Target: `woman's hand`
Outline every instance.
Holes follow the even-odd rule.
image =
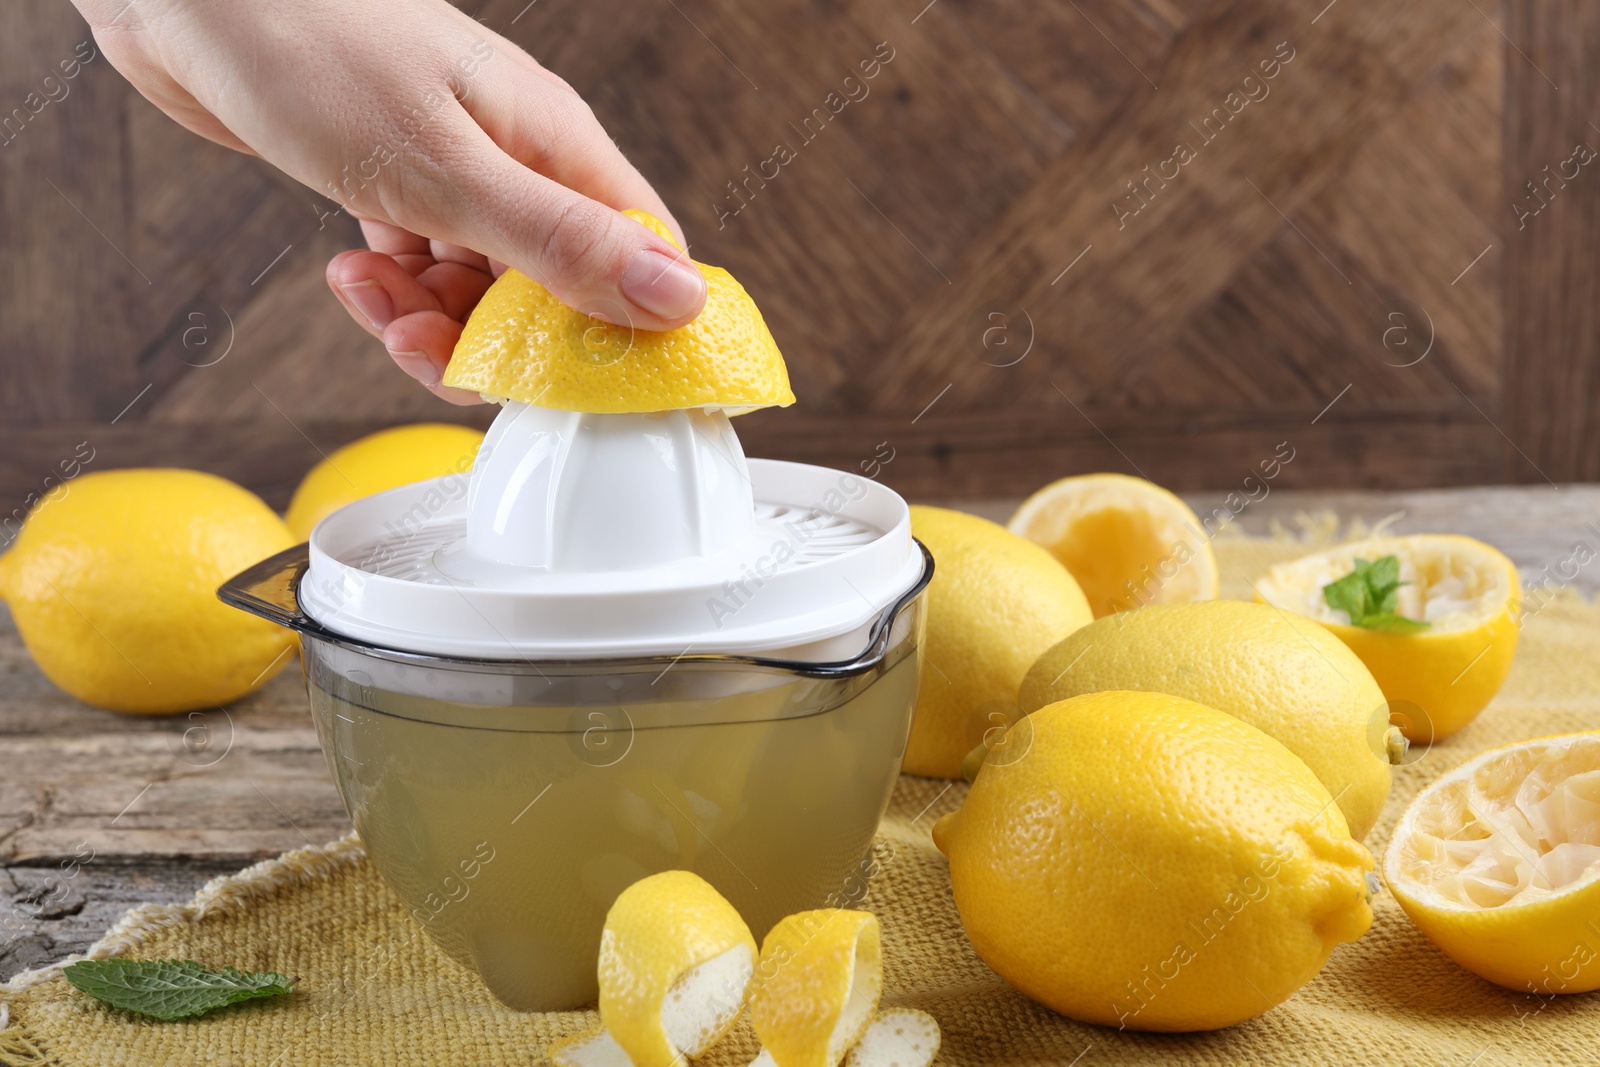
[[[109,61],[146,97],[185,127],[218,143],[259,156],[359,217],[370,251],[343,252],[328,265],[329,284],[356,320],[382,340],[399,365],[437,394],[460,404],[478,397],[438,384],[464,320],[504,264],[537,279],[567,304],[604,320],[654,330],[684,325],[704,305],[705,282],[683,253],[619,211],[642,207],[682,233],[647,181],[629,164],[573,89],[516,46],[440,0],[387,0],[383,4],[301,0],[75,0]]]

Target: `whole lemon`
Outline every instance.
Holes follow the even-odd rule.
[[[911,507],[912,530],[935,557],[935,572],[927,593],[927,625],[920,690],[903,768],[907,773],[946,777],[960,776],[962,759],[990,733],[1018,719],[1017,692],[1022,678],[1040,653],[1093,618],[1078,582],[1046,550],[992,522],[965,513],[933,507]]]
[[[471,470],[484,433],[468,427],[437,422],[394,427],[373,433],[335,451],[314,466],[297,487],[284,519],[297,540],[306,540],[317,521],[349,502],[388,489],[454,473],[465,477]]]
[[[1391,726],[1384,694],[1360,659],[1317,622],[1263,604],[1223,600],[1150,606],[1103,618],[1073,634],[1041,656],[1021,684],[1019,702],[1024,713],[1081,694],[1114,689],[1160,692],[1189,699],[1232,715],[1268,733],[1306,763],[1338,803],[1356,840],[1363,839],[1376,821],[1391,787],[1390,752],[1403,752],[1404,741]]]
[[[935,824],[934,841],[949,858],[952,889],[966,932],[979,956],[1002,977],[1034,999],[1075,1019],[1119,1028],[1168,1031],[1209,1030],[1251,1018],[1288,997],[1317,973],[1336,944],[1356,939],[1371,925],[1367,880],[1373,857],[1350,837],[1341,811],[1308,768],[1282,745],[1237,718],[1180,698],[1154,693],[1104,692],[1052,704],[1019,721],[986,758],[962,807]]]
[[[20,634],[42,671],[59,687],[82,700],[114,711],[142,714],[171,713],[225,704],[255,689],[287,661],[294,638],[289,631],[225,605],[215,596],[218,585],[250,565],[295,543],[280,518],[254,494],[220,477],[184,469],[132,469],[84,474],[41,503],[26,520],[11,549],[0,557],[0,597],[8,602]]]

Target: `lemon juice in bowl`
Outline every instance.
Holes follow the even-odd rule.
[[[223,586],[223,600],[299,632],[314,721],[334,778],[369,856],[414,922],[506,1004],[521,1010],[568,1010],[592,1001],[603,916],[624,887],[658,871],[692,869],[730,900],[757,934],[797,910],[847,902],[864,890],[864,863],[904,754],[916,697],[923,604],[933,560],[911,535],[909,507],[894,491],[857,475],[806,465],[745,458],[729,416],[794,401],[782,358],[748,294],[724,270],[697,264],[708,282],[706,310],[689,326],[656,334],[597,324],[512,269],[496,280],[467,321],[444,381],[503,404],[465,480],[454,474],[362,497],[325,515],[305,543],[262,562]],[[658,221],[629,213],[664,237]]]
[[[917,681],[912,612],[875,667],[840,678],[810,678],[771,668],[681,662],[652,686],[661,665],[569,678],[554,686],[595,704],[473,705],[391,692],[357,682],[330,655],[309,660],[313,717],[347,808],[375,864],[419,925],[453,958],[477,972],[501,1000],[518,1008],[584,1004],[595,995],[594,957],[606,910],[624,888],[648,874],[675,868],[696,871],[733,903],[759,938],[783,915],[820,904],[847,905],[865,890],[870,843],[900,762]],[[732,681],[741,691],[697,698],[696,692],[726,690]]]

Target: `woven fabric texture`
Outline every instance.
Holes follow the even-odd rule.
[[[596,1025],[595,1011],[522,1015],[500,1006],[476,979],[434,947],[383,883],[353,837],[316,849],[299,850],[211,883],[187,906],[149,906],[131,911],[89,954],[176,958],[298,975],[296,992],[179,1023],[160,1023],[109,1008],[75,991],[53,967],[20,976],[0,991],[10,1025],[0,1032],[0,1063],[130,1067],[202,1065],[537,1064],[551,1040]],[[964,784],[903,777],[879,831],[877,872],[862,906],[876,912],[884,927],[886,1004],[922,1007],[943,1027],[942,1064],[1287,1064],[1482,1065],[1595,1063],[1600,1056],[1600,994],[1540,998],[1498,988],[1455,966],[1416,930],[1386,891],[1374,900],[1375,924],[1360,941],[1337,949],[1320,975],[1285,1003],[1254,1019],[1212,1034],[1169,1035],[1120,1032],[1067,1020],[1014,991],[974,956],[951,898],[946,864],[930,842],[931,824],[962,802]],[[1365,843],[1380,857],[1400,811],[1423,785],[1480,750],[1531,737],[1600,728],[1600,607],[1558,597],[1527,618],[1516,664],[1504,690],[1476,722],[1399,770],[1381,821]],[[1292,542],[1236,538],[1217,542],[1227,596],[1249,596],[1248,578],[1306,549]],[[747,1020],[697,1065],[744,1067],[759,1051]]]

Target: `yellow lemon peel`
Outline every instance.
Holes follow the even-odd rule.
[[[1436,779],[1416,796],[1399,820],[1384,861],[1385,880],[1409,918],[1452,960],[1489,981],[1517,991],[1544,996],[1600,990],[1600,953],[1594,950],[1594,917],[1600,913],[1600,731],[1523,741],[1482,753]]]
[[[603,1027],[636,1067],[674,1067],[684,1056],[699,1056],[731,1028],[742,1011],[756,959],[756,942],[738,913],[709,883],[688,871],[668,871],[642,879],[622,892],[609,910],[602,934],[598,967],[600,1015]]]
[[[1459,731],[1478,715],[1499,690],[1510,670],[1518,639],[1520,585],[1515,565],[1494,547],[1465,536],[1427,534],[1363,539],[1275,566],[1255,583],[1257,599],[1316,620],[1344,643],[1365,663],[1389,702],[1392,719],[1412,742],[1428,743]],[[1402,585],[1397,592],[1397,614],[1429,623],[1426,629],[1412,633],[1386,632],[1350,625],[1348,615],[1327,605],[1323,587],[1351,573],[1358,558],[1373,562],[1392,555],[1398,558]]]
[[[750,1003],[751,1018],[758,1038],[778,1067],[836,1067],[861,1036],[874,1015],[882,989],[882,966],[879,924],[875,916],[867,912],[843,909],[820,909],[791,915],[777,924],[765,938]]]
[[[785,363],[753,299],[733,276],[721,268],[695,263],[707,282],[706,306],[693,322],[673,330],[648,331],[602,321],[561,303],[542,285],[511,268],[495,281],[469,316],[442,379],[443,384],[480,393],[490,399],[506,399],[559,410],[596,413],[643,413],[692,408],[717,408],[731,415],[769,406],[788,406],[794,402]],[[626,213],[670,240],[670,231],[648,214],[631,211]],[[587,309],[626,322],[621,306]]]
[[[1219,589],[1219,573],[1209,535],[1194,512],[1176,495],[1142,478],[1112,473],[1095,473],[1060,479],[1034,493],[1019,507],[1008,524],[1010,530],[1046,548],[1074,575],[1096,617],[1148,604],[1216,599]]]

